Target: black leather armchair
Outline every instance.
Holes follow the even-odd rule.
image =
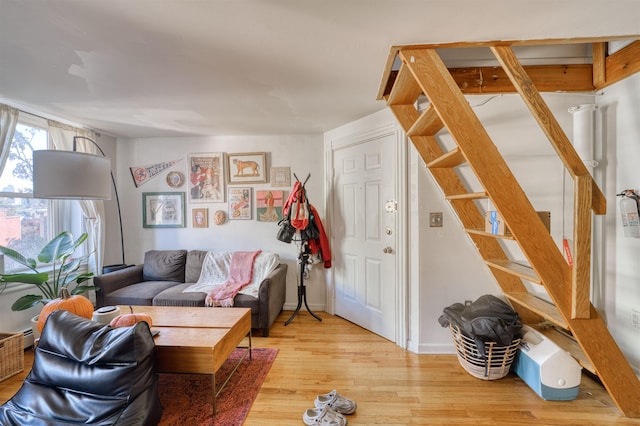
[[[49,316],[36,349],[32,369],[17,393],[0,408],[0,425],[7,426],[76,425],[80,424],[103,425],[155,425],[159,422],[162,412],[157,390],[157,376],[155,372],[155,346],[147,322],[140,322],[133,326],[114,329],[77,316],[66,311],[59,310]]]

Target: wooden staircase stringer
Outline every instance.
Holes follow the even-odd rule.
[[[543,269],[546,276],[541,276],[543,281],[557,283],[560,287],[558,300],[553,301],[558,305],[570,306],[570,288],[563,288],[570,282],[571,272],[563,257],[517,181],[467,101],[451,77],[435,50],[423,50],[417,51],[406,50],[399,53],[408,64],[414,76],[466,158],[469,165],[523,249],[528,261],[538,273],[540,268],[535,266],[549,265]]]
[[[472,200],[462,200],[451,201],[452,207],[460,219],[464,228],[480,228],[484,226],[484,218]],[[431,174],[445,194],[451,195],[467,193],[466,188],[454,170],[453,169],[431,169]],[[415,136],[410,138],[418,153],[426,164],[440,157],[443,153],[436,140],[433,136]],[[469,234],[483,258],[488,259],[499,259],[505,261],[509,259],[496,239]],[[492,273],[503,290],[517,293],[527,291],[521,280],[511,274],[502,271],[491,269]],[[413,114],[407,114],[408,109],[400,108],[396,105],[389,106],[406,132],[418,118],[418,112],[413,107]],[[524,313],[523,319],[529,314]]]
[[[627,417],[640,417],[640,382],[612,337],[596,310],[590,305],[590,319],[572,319],[572,272],[524,193],[482,125],[474,113],[442,61],[434,49],[412,50],[408,49],[400,52],[400,57],[409,69],[461,150],[470,166],[501,214],[531,265],[540,277],[552,299],[587,357],[591,362],[615,403]],[[595,212],[604,211],[598,200],[599,194],[594,189],[593,206]]]
[[[564,132],[532,81],[509,46],[495,46],[490,48],[516,88],[516,89],[552,145],[568,171],[574,179],[579,176],[591,176],[584,163],[575,150],[572,144]],[[596,183],[592,179],[592,206],[595,214],[602,215],[606,213],[606,199]]]

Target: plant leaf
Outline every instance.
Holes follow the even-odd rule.
[[[78,286],[72,290],[71,293],[72,295],[76,295],[81,294],[88,291],[95,290],[95,286]]]
[[[45,303],[44,299],[42,295],[26,295],[21,297],[13,303],[11,309],[14,311],[18,311],[27,309],[32,307],[39,303]]]
[[[52,263],[57,260],[66,255],[70,255],[75,249],[71,233],[65,231],[59,234],[50,241],[41,251],[38,255],[38,261],[45,263]]]
[[[66,285],[75,282],[79,284],[86,281],[92,277],[93,277],[93,273],[89,272],[85,272],[87,273],[75,274],[66,276],[63,283],[61,284]]]
[[[74,250],[78,247],[88,238],[88,234],[86,233],[82,233],[73,244]]]
[[[4,246],[0,246],[0,253],[6,256],[12,260],[21,264],[33,270],[36,268],[36,263],[35,259],[25,257],[21,254],[14,250]]]
[[[48,280],[49,276],[47,273],[21,273],[17,274],[4,274],[0,276],[0,282],[11,282],[31,284],[39,286]]]
[[[64,264],[61,268],[62,272],[65,273],[69,273],[74,272],[79,268],[81,264],[82,258],[76,258],[69,262]]]
[[[87,281],[93,277],[95,275],[91,272],[87,272],[79,275],[76,279],[77,283],[79,284]]]

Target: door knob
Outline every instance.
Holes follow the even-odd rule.
[[[388,254],[393,252],[392,248],[390,247],[386,247],[383,249],[383,253],[384,253]]]

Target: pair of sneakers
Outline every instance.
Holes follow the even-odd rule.
[[[315,425],[328,426],[342,426],[347,425],[348,421],[344,414],[354,414],[357,404],[353,400],[346,398],[339,394],[336,390],[332,390],[331,392],[317,396],[314,402],[315,408],[307,409],[303,415],[303,420],[305,424],[311,426]]]

